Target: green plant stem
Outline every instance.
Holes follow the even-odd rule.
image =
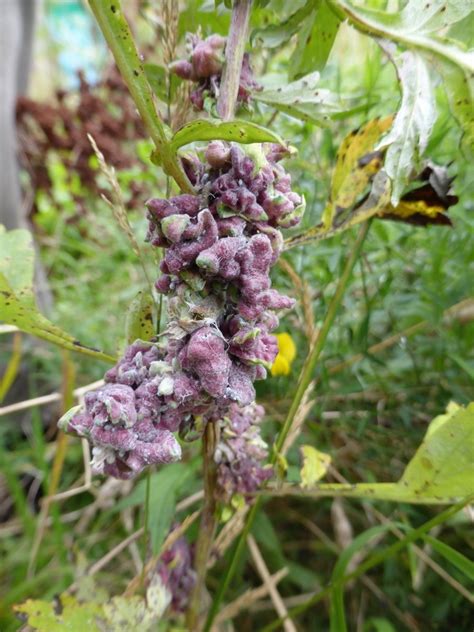
[[[282,429],[278,436],[275,446],[274,460],[276,459],[292,426],[293,420],[302,400],[304,394],[314,376],[314,370],[334,321],[338,309],[352,272],[354,266],[357,260],[368,232],[370,226],[370,222],[366,222],[361,226],[356,240],[338,283],[336,290],[331,300],[322,326],[314,344],[304,363],[298,382],[296,392],[286,418]]]
[[[144,510],[143,545],[143,564],[141,578],[141,583],[143,587],[145,583],[146,565],[145,560],[146,560],[148,551],[149,529],[149,511],[150,503],[151,481],[151,468],[148,468],[146,480],[145,505]]]
[[[172,176],[182,191],[192,193],[194,189],[182,169],[176,154],[171,150],[167,131],[157,111],[152,91],[147,79],[128,24],[120,5],[120,0],[89,0],[89,4],[100,28],[115,59],[116,63],[133,99],[143,121],[156,147],[156,155],[166,174]]]
[[[233,6],[230,30],[227,40],[225,54],[225,62],[223,70],[221,85],[217,106],[217,111],[222,120],[227,121],[233,117],[238,93],[242,63],[247,38],[249,21],[252,3],[252,0],[235,0]]]
[[[214,454],[218,440],[219,426],[214,423],[208,423],[203,437],[203,467],[205,500],[201,516],[200,528],[196,546],[194,566],[197,576],[195,585],[192,592],[186,617],[187,626],[190,631],[194,632],[200,628],[199,620],[202,609],[203,595],[208,561],[217,524],[216,514],[217,506],[215,491],[217,479],[217,468],[214,459]]]
[[[321,591],[316,594],[304,603],[288,611],[287,617],[293,619],[317,603],[330,594],[333,589],[344,585],[348,582],[361,576],[376,566],[397,553],[409,544],[422,537],[432,529],[448,520],[474,499],[473,495],[450,507],[416,529],[411,530],[404,538],[396,542],[383,550],[373,554],[354,571],[329,585]],[[273,622],[264,628],[261,632],[270,632],[275,629],[280,629],[285,619],[278,619]]]
[[[370,226],[370,221],[362,225],[338,283],[336,290],[332,298],[322,326],[318,336],[306,359],[299,378],[296,391],[285,421],[277,439],[272,457],[272,465],[276,462],[280,451],[291,428],[295,414],[300,404],[307,387],[313,378],[314,370],[333,322],[355,264],[357,260]],[[258,497],[248,515],[247,519],[232,556],[226,574],[221,583],[209,613],[204,632],[208,632],[217,613],[221,602],[235,573],[238,561],[244,549],[248,535],[260,506],[262,499]]]

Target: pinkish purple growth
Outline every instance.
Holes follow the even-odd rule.
[[[197,110],[203,110],[206,98],[217,99],[219,92],[224,61],[226,39],[218,35],[212,35],[203,40],[197,35],[188,34],[188,59],[176,61],[170,64],[170,70],[182,79],[192,81],[198,84],[190,96],[192,103]],[[243,57],[237,101],[241,103],[249,103],[251,91],[262,89],[254,79],[249,57],[247,53]],[[212,157],[208,157],[209,163],[214,166]]]
[[[173,545],[163,552],[157,565],[156,572],[159,576],[163,584],[168,590],[172,596],[171,605],[171,609],[176,612],[184,612],[187,607],[188,601],[196,580],[196,575],[193,569],[193,552],[192,548],[185,537],[181,537],[175,541]]]
[[[268,455],[268,447],[260,435],[260,424],[264,415],[264,409],[254,403],[243,408],[233,404],[229,409],[228,414],[220,423],[221,429],[221,437],[215,453],[215,460],[218,465],[217,474],[219,492],[223,500],[227,502],[236,493],[245,495],[254,492],[267,480],[274,474],[272,468],[264,465]]]
[[[270,272],[282,249],[283,240],[280,229],[298,223],[304,208],[304,200],[291,190],[291,178],[277,162],[283,154],[273,146],[251,146],[246,153],[237,146],[214,141],[207,148],[204,161],[186,159],[193,167],[196,195],[179,195],[168,200],[154,199],[147,202],[149,225],[147,240],[165,250],[160,266],[162,274],[156,284],[157,291],[168,294],[168,325],[158,343],[137,341],[127,348],[122,359],[105,376],[106,386],[87,394],[84,407],[65,416],[61,422],[64,429],[89,440],[93,447],[93,469],[97,472],[128,479],[149,465],[170,462],[180,458],[181,450],[172,433],[179,431],[181,437],[191,440],[200,436],[207,422],[223,423],[227,438],[219,450],[228,457],[227,469],[222,470],[221,482],[227,493],[251,491],[271,473],[259,464],[266,454],[258,434],[258,425],[248,420],[261,418],[261,408],[254,405],[255,395],[254,382],[265,377],[277,354],[277,342],[270,332],[278,326],[277,310],[291,308],[294,301],[271,287]],[[243,432],[237,432],[234,427],[237,422],[241,425],[241,414],[248,424]]]
[[[64,416],[59,425],[66,431],[89,440],[93,447],[93,456],[92,467],[95,472],[105,474],[124,479],[131,478],[149,465],[176,461],[181,458],[181,447],[165,424],[153,423],[153,417],[144,415],[136,390],[124,383],[110,383],[85,395],[85,406],[74,414]],[[128,360],[120,362],[116,368],[119,374],[121,367],[129,365]],[[135,358],[141,354],[140,350],[135,354]],[[126,375],[124,379],[128,380],[130,375]]]

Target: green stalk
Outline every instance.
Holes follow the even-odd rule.
[[[332,298],[321,329],[317,338],[307,357],[300,375],[296,391],[285,421],[276,441],[271,463],[275,464],[280,451],[291,428],[295,414],[298,409],[304,394],[314,375],[314,370],[332,325],[355,264],[357,260],[370,226],[370,221],[362,225],[338,283],[335,293]],[[246,540],[262,501],[262,497],[258,497],[249,513],[245,524],[234,551],[227,570],[210,610],[204,631],[208,632],[218,611],[221,602],[235,573],[238,562],[246,544]]]
[[[222,75],[221,86],[217,106],[217,110],[219,115],[223,121],[228,121],[233,117],[238,94],[243,57],[248,37],[248,28],[252,4],[252,0],[235,0],[233,5],[231,23],[229,34],[227,40],[225,51],[225,62]]]
[[[115,59],[117,65],[134,101],[140,115],[156,147],[156,155],[166,174],[174,178],[181,190],[193,194],[193,188],[182,169],[176,154],[171,150],[168,134],[156,108],[152,91],[147,79],[128,24],[121,7],[120,0],[89,0],[89,4],[100,28]]]
[[[217,466],[214,460],[214,455],[218,441],[219,427],[213,423],[208,423],[203,438],[202,450],[203,454],[204,504],[202,511],[199,534],[196,544],[194,559],[194,566],[196,573],[196,581],[190,597],[188,610],[186,614],[186,622],[189,630],[193,632],[200,629],[200,620],[202,609],[208,561],[217,525],[216,515],[217,511],[216,488],[217,480]]]
[[[432,529],[448,520],[474,499],[474,496],[471,496],[447,509],[419,527],[410,531],[406,536],[383,550],[373,554],[354,571],[331,584],[302,604],[288,611],[287,617],[293,619],[329,595],[334,588],[338,588],[344,585],[348,582],[358,578],[379,564],[396,554],[405,547],[416,540],[422,537]],[[261,632],[269,632],[275,629],[281,629],[285,619],[278,619],[273,622],[264,628]]]

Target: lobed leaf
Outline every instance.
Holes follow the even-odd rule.
[[[320,76],[319,72],[313,72],[300,79],[272,90],[256,91],[252,93],[252,98],[296,118],[306,121],[310,121],[319,124],[324,124],[333,116],[340,114],[348,109],[337,95],[326,89],[317,87]]]
[[[387,148],[384,167],[392,181],[392,194],[391,201],[394,206],[398,204],[403,190],[409,181],[410,175],[419,162],[420,158],[427,146],[437,115],[432,79],[425,61],[421,55],[415,52],[407,51],[398,56],[393,55],[387,45],[382,45],[396,67],[402,89],[402,100],[390,131],[377,146],[376,150]]]
[[[84,632],[85,629],[91,632],[100,632],[101,630],[97,622],[97,616],[102,614],[102,608],[99,604],[90,602],[81,604],[75,598],[64,593],[60,598],[61,608],[59,613],[54,604],[50,602],[30,599],[22,604],[14,606],[14,611],[25,616],[28,624],[31,628],[40,632],[60,632],[67,630],[70,632]]]

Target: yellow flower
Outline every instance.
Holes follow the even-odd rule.
[[[272,376],[284,375],[288,375],[291,369],[291,365],[296,355],[296,346],[290,334],[286,333],[275,334],[278,342],[279,352],[275,359],[274,363],[271,369]]]

